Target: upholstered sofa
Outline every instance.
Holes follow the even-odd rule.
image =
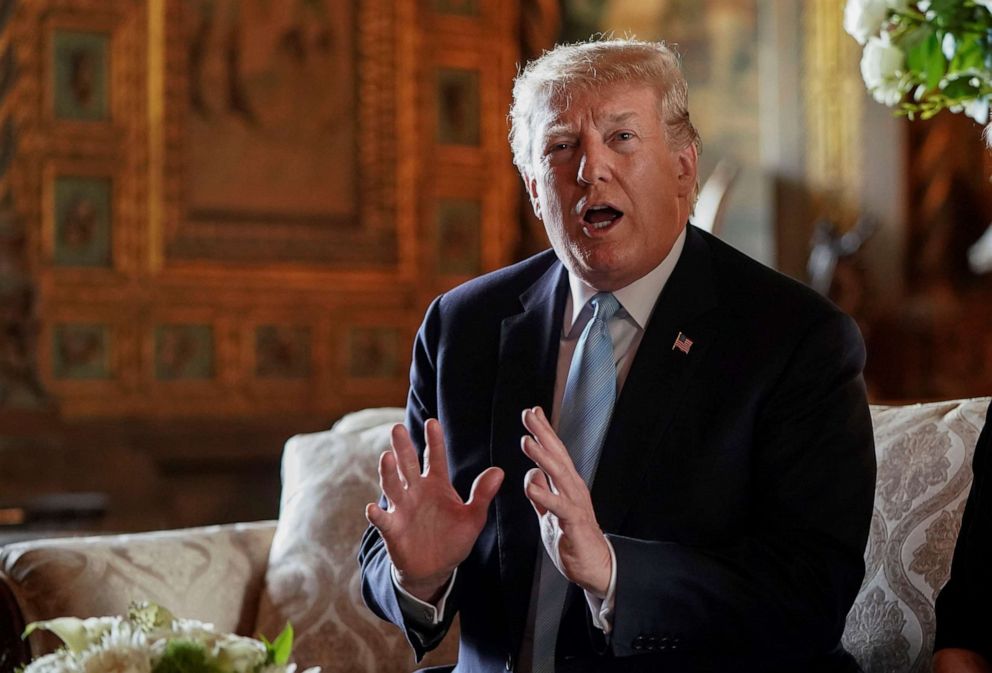
[[[283,489],[279,522],[272,521],[128,535],[44,540],[12,544],[0,549],[0,673],[56,645],[39,633],[21,642],[24,623],[64,615],[89,616],[122,612],[132,599],[147,599],[163,604],[182,616],[197,618],[238,633],[274,635],[290,620],[297,631],[295,658],[302,666],[321,664],[325,673],[410,671],[416,666],[400,633],[376,620],[360,603],[355,552],[364,525],[363,506],[378,495],[374,464],[388,442],[388,428],[403,417],[398,409],[370,409],[345,416],[330,431],[294,437],[287,443],[283,458]],[[971,456],[990,400],[986,398],[905,406],[872,407],[879,467],[871,537],[866,554],[867,573],[863,588],[849,616],[844,641],[868,673],[927,672],[934,629],[933,599],[948,576],[951,555],[971,479]],[[455,661],[458,641],[452,632],[427,664]]]

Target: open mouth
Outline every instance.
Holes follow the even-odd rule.
[[[590,237],[604,232],[617,222],[623,215],[624,213],[608,205],[593,206],[586,210],[582,220],[587,224],[582,228],[585,235]]]

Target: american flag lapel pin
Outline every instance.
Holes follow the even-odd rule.
[[[680,331],[673,345],[672,350],[678,349],[685,354],[688,354],[693,343],[693,341]]]

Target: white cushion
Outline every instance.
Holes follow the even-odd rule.
[[[872,406],[878,473],[870,537],[866,555],[866,578],[848,618],[843,642],[867,673],[918,672],[929,671],[935,630],[934,599],[949,576],[952,555],[972,477],[971,460],[989,402],[988,397],[902,406]]]
[[[404,420],[402,409],[369,409],[344,416],[330,431],[295,436],[286,443],[282,465],[283,486],[279,521],[270,552],[269,565],[258,615],[258,631],[272,639],[288,621],[293,625],[296,635],[292,658],[302,667],[321,665],[323,673],[406,672],[416,668],[411,650],[398,628],[382,621],[364,606],[360,593],[360,576],[357,560],[358,545],[367,522],[364,516],[365,505],[379,498],[377,467],[379,455],[389,447],[390,427]],[[421,665],[454,663],[457,657],[457,630],[455,626],[438,649],[431,653]]]

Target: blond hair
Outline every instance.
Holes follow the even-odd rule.
[[[549,102],[560,101],[567,106],[570,93],[580,91],[592,91],[604,85],[619,83],[641,83],[655,90],[670,145],[677,151],[693,145],[701,152],[701,142],[698,132],[691,122],[688,107],[688,88],[680,67],[680,58],[676,51],[664,43],[612,38],[557,46],[529,63],[519,73],[514,82],[512,103],[509,114],[510,131],[509,137],[514,163],[523,177],[531,174],[536,116],[542,113]],[[694,203],[698,188],[698,182],[690,198]]]

